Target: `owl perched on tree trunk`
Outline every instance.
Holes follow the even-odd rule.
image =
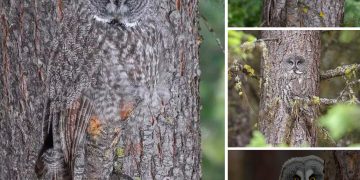
[[[292,55],[288,57],[287,57],[283,63],[284,71],[284,73],[286,88],[290,92],[288,93],[292,98],[295,97],[306,97],[308,94],[308,88],[306,84],[307,78],[307,74],[308,62],[301,56],[296,55]]]
[[[57,30],[51,53],[49,59],[47,76],[49,97],[44,116],[44,143],[37,160],[35,170],[40,179],[108,179],[112,170],[114,145],[121,122],[126,120],[130,114],[142,100],[149,96],[149,87],[148,82],[153,75],[156,55],[153,49],[156,45],[154,41],[155,36],[154,28],[151,24],[144,28],[140,27],[140,22],[136,14],[141,16],[143,12],[135,13],[136,7],[141,9],[146,1],[111,1],[111,3],[126,5],[128,9],[121,15],[132,17],[135,19],[120,22],[136,23],[137,26],[119,28],[118,24],[98,22],[99,12],[93,4],[88,1],[79,0],[71,2],[63,9],[63,17]],[[146,62],[140,62],[139,59],[146,59]],[[86,133],[90,136],[87,140]],[[86,146],[86,157],[84,157],[85,151]],[[142,20],[146,20],[145,15]]]
[[[143,19],[145,19],[145,16],[148,16],[150,11],[149,11],[151,0],[89,0],[94,6],[96,10],[97,14],[95,17],[96,20],[101,21],[106,23],[117,24],[123,27],[131,27],[135,26]]]

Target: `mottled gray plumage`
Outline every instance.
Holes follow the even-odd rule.
[[[84,167],[84,145],[85,133],[93,107],[92,101],[85,97],[80,96],[82,90],[90,86],[90,77],[98,63],[94,61],[86,61],[93,58],[95,53],[93,50],[98,43],[98,39],[93,36],[96,31],[90,20],[92,19],[92,15],[86,3],[82,2],[78,3],[74,3],[63,10],[64,15],[56,31],[56,36],[52,44],[51,51],[48,57],[49,60],[47,76],[49,84],[48,91],[48,102],[44,112],[44,142],[43,147],[39,154],[35,167],[35,171],[40,179],[81,179]]]
[[[158,45],[153,43],[155,36],[154,27],[150,25],[144,28],[138,28],[137,17],[127,20],[121,20],[122,23],[135,23],[133,27],[119,28],[112,24],[99,22],[94,19],[98,12],[94,11],[94,4],[90,4],[89,1],[79,1],[79,5],[75,3],[64,9],[64,16],[57,32],[58,37],[54,40],[48,66],[49,96],[49,102],[44,114],[45,132],[45,141],[43,149],[40,153],[35,168],[39,178],[46,179],[50,178],[67,179],[108,179],[112,171],[114,144],[116,139],[114,135],[120,127],[121,122],[126,120],[131,112],[136,108],[139,102],[150,102],[151,98],[149,92],[151,88],[147,83],[155,74],[157,67],[153,60],[158,59],[153,49]],[[114,10],[113,14],[123,12],[127,17],[140,16],[144,12],[135,12],[148,4],[147,1],[110,1],[119,5],[132,7],[126,11],[120,9]],[[88,128],[88,123],[99,123],[98,130],[93,130]],[[87,141],[84,141],[87,129],[89,135]],[[84,157],[85,150],[83,146],[87,146],[86,151],[87,157]],[[96,1],[96,3],[109,3],[106,1]],[[143,58],[148,61],[138,61]]]
[[[306,88],[309,88],[305,85],[305,81],[307,77],[308,79],[307,72],[308,64],[306,60],[302,57],[297,55],[290,55],[289,57],[285,58],[285,59],[282,64],[283,68],[284,69],[283,74],[285,81],[284,80],[285,85],[284,86],[286,91],[290,98],[297,96],[298,97],[306,97],[308,89]]]
[[[323,180],[324,178],[324,161],[320,158],[316,156],[312,155],[309,156],[292,158],[288,160],[283,164],[279,180]]]

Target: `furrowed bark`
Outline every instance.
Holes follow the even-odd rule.
[[[43,140],[41,139],[42,115],[44,107],[46,70],[45,66],[47,59],[43,58],[49,46],[52,39],[53,31],[52,27],[57,23],[56,20],[55,4],[49,1],[28,0],[20,1],[6,0],[0,2],[0,40],[1,44],[0,49],[0,160],[0,179],[36,179],[33,166],[37,157],[39,149]]]
[[[143,179],[200,179],[201,175],[200,160],[201,156],[200,141],[199,100],[199,80],[200,76],[199,67],[198,42],[196,41],[198,37],[198,1],[182,0],[178,7],[164,0],[157,4],[159,21],[163,24],[155,24],[156,29],[159,33],[159,39],[155,40],[159,46],[156,48],[159,52],[157,62],[153,64],[156,70],[154,73],[153,81],[154,89],[158,88],[159,95],[169,97],[153,103],[154,108],[143,106],[135,110],[133,115],[123,124],[120,140],[115,152],[123,152],[115,155],[115,171],[119,171],[132,177],[139,177]],[[170,94],[160,94],[163,92],[170,92]],[[140,57],[146,62],[146,57]]]
[[[319,95],[319,72],[320,50],[320,31],[262,31],[262,38],[279,38],[278,41],[272,41],[266,42],[267,49],[263,50],[264,53],[261,64],[261,94],[259,120],[259,129],[265,135],[267,143],[275,145],[283,143],[293,146],[309,145],[316,146],[316,128],[315,121],[319,115],[319,106],[316,104],[309,105],[295,99],[295,97],[311,97]],[[289,72],[284,65],[287,58],[296,55],[304,58],[306,65],[304,68],[305,73],[301,75],[296,75],[292,72]]]
[[[344,8],[345,0],[305,0],[300,0],[296,1],[292,0],[264,0],[262,17],[263,21],[263,26],[274,27],[335,27],[339,27],[343,22],[344,12]]]
[[[122,123],[114,137],[114,141],[106,145],[111,148],[116,147],[114,152],[109,153],[115,165],[113,169],[116,173],[125,175],[137,179],[201,179],[200,123],[199,116],[199,81],[200,77],[199,58],[198,1],[180,0],[175,4],[163,0],[156,2],[158,21],[150,22],[155,27],[156,35],[150,34],[141,34],[153,39],[158,58],[151,67],[152,73],[150,85],[161,100],[152,102],[151,107],[141,106],[132,112],[128,120]],[[34,165],[43,142],[42,135],[43,112],[45,107],[47,81],[46,72],[51,44],[55,38],[55,31],[65,14],[63,10],[77,1],[60,0],[52,1],[28,0],[20,1],[6,0],[0,2],[0,127],[0,179],[36,179],[34,171]],[[140,61],[145,62],[149,59],[139,56]]]

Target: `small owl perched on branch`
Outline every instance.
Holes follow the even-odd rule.
[[[94,16],[95,20],[106,23],[113,24],[117,24],[123,27],[131,27],[136,26],[143,18],[144,20],[149,8],[152,1],[148,0],[92,0],[90,1],[94,6],[97,11],[97,15]]]

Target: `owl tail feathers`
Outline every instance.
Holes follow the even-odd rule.
[[[50,121],[49,126],[49,130],[46,135],[45,138],[44,142],[38,156],[37,160],[35,164],[35,172],[39,180],[40,179],[69,179],[68,173],[64,167],[63,160],[62,156],[59,153],[56,149],[54,139],[53,132],[54,134],[53,127],[53,123],[54,122]]]
[[[49,130],[46,135],[45,138],[44,142],[40,151],[38,155],[37,162],[36,160],[35,167],[35,173],[37,174],[38,178],[40,178],[42,177],[44,173],[44,169],[45,165],[43,160],[41,159],[44,153],[48,150],[54,147],[53,140],[52,124],[50,121]]]
[[[75,101],[74,101],[70,107],[60,113],[59,123],[60,129],[60,133],[62,149],[64,153],[64,158],[65,162],[69,167],[71,172],[74,173],[75,160],[77,153],[81,152],[79,148],[83,148],[84,141],[85,131],[88,125],[90,117],[93,112],[93,106],[92,101],[85,97],[82,97]]]

